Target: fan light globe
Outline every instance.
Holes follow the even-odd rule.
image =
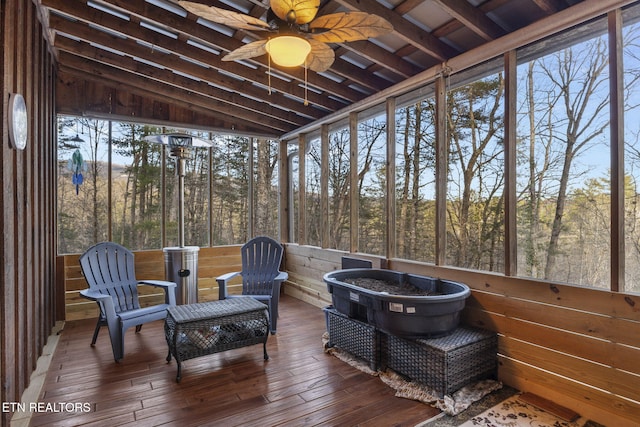
[[[265,47],[270,56],[272,61],[278,65],[285,67],[293,67],[302,65],[311,50],[311,46],[309,42],[301,37],[291,36],[278,36],[268,41]]]

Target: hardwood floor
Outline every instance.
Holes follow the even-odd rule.
[[[323,352],[321,337],[325,329],[325,316],[321,309],[284,295],[281,299],[277,334],[269,336],[267,347],[270,359],[264,362],[261,345],[232,350],[183,362],[181,383],[176,383],[176,363],[166,363],[167,348],[162,322],[147,324],[137,335],[132,328],[126,333],[125,356],[121,363],[114,363],[106,328],[101,331],[96,347],[89,346],[95,321],[74,321],[66,324],[46,378],[39,402],[56,404],[60,408],[63,403],[90,403],[88,412],[49,411],[34,413],[30,426],[134,426],[139,427],[164,425],[187,426],[351,426],[412,426],[437,414],[439,410],[418,402],[395,397],[394,391],[377,378],[366,374]]]

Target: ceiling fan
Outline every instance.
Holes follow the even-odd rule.
[[[269,36],[264,40],[254,41],[228,53],[222,60],[227,61],[241,60],[268,54],[271,60],[281,66],[296,66],[303,65],[307,68],[317,72],[325,71],[332,65],[335,59],[334,50],[326,43],[341,43],[366,39],[379,36],[391,32],[394,27],[386,20],[379,16],[362,12],[341,12],[316,17],[321,0],[271,0],[266,22],[248,15],[198,3],[179,0],[178,4],[188,11],[210,21],[239,29],[268,32]]]

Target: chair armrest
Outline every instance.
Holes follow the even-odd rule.
[[[216,280],[218,284],[219,288],[219,300],[226,299],[227,295],[227,282],[231,279],[241,274],[241,272],[230,272],[217,277]]]
[[[110,328],[117,326],[117,316],[114,305],[113,300],[111,296],[107,294],[102,294],[102,293],[93,291],[89,289],[85,289],[80,291],[81,296],[96,302],[99,306],[105,317]]]
[[[144,284],[156,287],[163,287],[167,288],[176,287],[177,285],[176,283],[168,281],[156,280],[140,280],[139,279],[138,284]]]
[[[274,281],[278,282],[282,282],[288,279],[288,274],[289,273],[280,271],[278,275],[274,278]]]
[[[80,291],[81,296],[82,296],[93,301],[101,303],[104,303],[108,301],[112,301],[111,296],[107,294],[101,294],[103,293],[93,291],[89,289],[85,289]]]
[[[157,287],[163,288],[165,293],[165,303],[174,306],[176,305],[176,300],[177,284],[173,282],[160,280],[139,280],[138,285],[142,284]]]

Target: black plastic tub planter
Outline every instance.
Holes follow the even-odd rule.
[[[363,268],[353,268],[333,271],[324,275],[324,279],[331,294],[334,308],[339,312],[351,318],[360,320],[390,334],[408,337],[433,337],[445,335],[453,331],[459,324],[460,313],[464,308],[466,299],[471,294],[468,285],[456,282],[390,270]]]

